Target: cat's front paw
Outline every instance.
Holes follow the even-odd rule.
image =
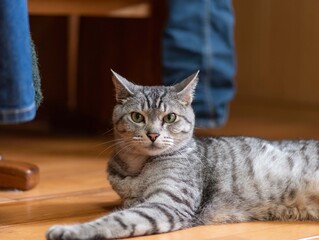
[[[55,226],[50,227],[46,234],[46,239],[49,240],[72,240],[81,239],[80,235],[79,237],[79,231],[75,228],[77,227],[69,226],[53,225]]]
[[[49,229],[46,234],[46,239],[49,240],[97,240],[104,239],[102,240],[108,239],[111,235],[110,231],[107,231],[109,230],[105,228],[99,229],[98,225],[90,224],[86,223],[88,224],[84,224],[64,225],[66,226],[60,225],[55,225],[49,228]]]

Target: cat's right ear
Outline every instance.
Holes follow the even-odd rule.
[[[177,96],[179,97],[181,103],[185,105],[189,105],[191,104],[193,99],[196,86],[198,81],[198,77],[199,71],[196,72],[179,83],[174,86],[177,92]]]
[[[116,102],[121,103],[125,102],[126,99],[134,95],[134,90],[136,86],[120,75],[111,69],[112,74],[113,74],[112,79],[115,89]]]

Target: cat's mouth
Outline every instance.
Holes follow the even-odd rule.
[[[163,145],[156,143],[152,143],[145,146],[145,150],[148,152],[146,153],[152,156],[160,154],[164,151],[166,150],[166,146],[165,148]]]
[[[151,143],[151,144],[147,146],[147,149],[153,150],[157,150],[162,149],[162,147],[154,143]]]

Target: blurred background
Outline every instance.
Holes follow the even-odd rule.
[[[39,109],[35,120],[24,124],[16,125],[0,125],[0,168],[0,185],[12,179],[12,170],[18,170],[19,163],[26,162],[36,165],[40,171],[40,181],[36,187],[26,192],[12,191],[0,191],[0,210],[6,218],[0,219],[1,228],[0,239],[42,239],[48,227],[54,224],[71,223],[93,219],[114,208],[118,198],[105,180],[105,163],[111,156],[112,148],[116,143],[111,140],[111,114],[115,102],[110,68],[134,82],[147,85],[162,85],[161,39],[167,13],[166,1],[160,0],[28,0],[32,36],[38,54],[44,100]],[[229,118],[225,126],[215,129],[195,129],[195,135],[248,135],[271,139],[298,138],[319,138],[319,0],[233,0],[236,19],[235,38],[237,57],[237,93],[231,104]],[[238,237],[233,235],[242,232],[240,236],[246,239],[286,239],[290,238],[301,239],[318,233],[318,227],[304,223],[296,225],[281,225],[268,223],[258,226],[254,224],[235,226],[235,233],[229,226],[213,228],[215,236],[230,236],[229,240]],[[30,173],[29,168],[24,168],[25,175]],[[193,236],[190,229],[185,235]],[[218,235],[220,228],[223,233]]]
[[[110,1],[92,0],[78,6],[70,6],[76,1],[66,0],[54,5],[51,0],[29,0],[29,10],[32,36],[38,53],[44,98],[35,121],[23,125],[0,127],[7,129],[15,128],[98,134],[111,128],[111,114],[114,103],[114,96],[110,70],[111,68],[138,84],[156,85],[161,84],[161,38],[167,12],[166,2],[157,0],[134,0]],[[235,38],[237,54],[237,94],[231,105],[229,120],[222,129],[197,129],[199,135],[223,134],[235,135],[240,134],[279,138],[284,137],[319,137],[319,0],[233,0],[236,19]],[[111,4],[104,4],[103,2],[116,2]]]

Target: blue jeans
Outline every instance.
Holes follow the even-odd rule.
[[[0,0],[0,124],[18,123],[31,120],[35,117],[36,109],[34,97],[34,88],[32,78],[32,64],[30,35],[27,6],[27,0]]]
[[[163,53],[164,83],[170,85],[179,81],[198,70],[200,70],[199,81],[195,94],[193,105],[196,116],[196,125],[199,127],[215,127],[223,125],[227,119],[228,113],[228,104],[233,97],[235,92],[235,88],[234,77],[236,68],[233,31],[234,25],[234,18],[231,0],[168,0],[169,10],[169,14],[163,40]]]

